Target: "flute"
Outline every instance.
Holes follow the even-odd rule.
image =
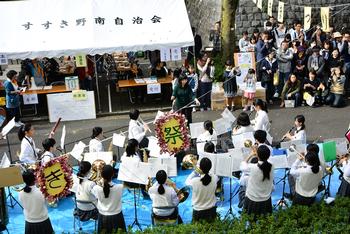
[[[139,117],[140,120],[143,125],[144,125],[145,129],[151,133],[152,133],[152,132],[149,127],[148,124],[145,123],[141,117]]]

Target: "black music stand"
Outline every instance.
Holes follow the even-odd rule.
[[[132,228],[136,225],[140,230],[141,232],[142,230],[141,226],[138,220],[137,213],[136,195],[136,189],[138,188],[134,187],[133,189],[134,197],[134,221],[131,225],[131,229]]]
[[[232,199],[238,194],[239,190],[238,188],[236,192],[232,191],[232,177],[229,178],[230,182],[230,190],[229,205],[229,209],[226,214],[224,218],[224,220],[227,220],[231,215],[233,219],[235,216],[233,212],[232,203]]]
[[[283,182],[282,195],[281,199],[274,205],[274,209],[276,209],[278,207],[284,207],[282,206],[288,207],[288,205],[285,198],[285,194],[286,180],[288,176],[288,172],[287,174],[288,169],[285,169],[285,173],[283,178],[280,181],[275,184],[277,184],[282,181]]]
[[[10,203],[7,205],[13,209],[17,203],[23,210],[23,208],[16,198],[13,195],[9,186],[7,187],[8,191],[8,194],[6,198],[6,201],[8,198]],[[9,155],[10,159],[10,163],[13,164],[13,161],[12,157],[10,144],[9,140],[8,133],[4,136],[6,136],[6,138],[8,150]]]

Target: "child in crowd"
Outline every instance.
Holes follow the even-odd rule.
[[[232,61],[227,59],[226,64],[225,63],[226,68],[223,75],[224,79],[224,93],[226,106],[230,111],[232,108],[233,112],[235,109],[234,102],[234,98],[237,94],[238,87],[237,85],[236,76],[240,76],[241,74],[239,67],[233,67]]]
[[[257,81],[255,71],[254,69],[250,68],[248,71],[248,73],[244,79],[243,81],[246,85],[245,86],[244,92],[244,96],[246,104],[244,108],[244,111],[249,111],[252,106],[254,101],[256,90],[256,83]]]

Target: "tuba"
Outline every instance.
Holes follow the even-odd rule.
[[[182,161],[182,167],[185,169],[193,169],[199,174],[203,174],[203,173],[199,167],[197,165],[198,159],[197,161],[197,156],[192,154],[189,154],[185,156]]]
[[[93,181],[97,183],[98,182],[102,179],[101,173],[103,168],[106,164],[103,160],[99,159],[98,159],[93,162],[91,170],[91,175],[89,179],[89,180]]]

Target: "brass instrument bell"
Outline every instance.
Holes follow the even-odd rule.
[[[244,147],[249,148],[251,148],[253,146],[253,142],[249,139],[246,139],[244,142]]]

